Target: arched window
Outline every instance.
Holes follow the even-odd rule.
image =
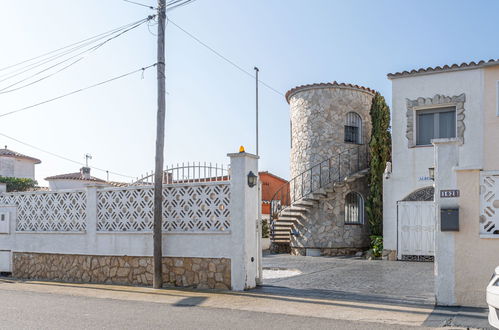
[[[355,192],[349,192],[345,198],[345,224],[364,224],[364,202],[363,198],[359,193]]]
[[[361,116],[354,112],[349,112],[346,117],[345,129],[344,134],[344,141],[351,143],[362,144],[362,121]]]

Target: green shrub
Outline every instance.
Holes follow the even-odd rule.
[[[26,191],[33,188],[37,185],[37,181],[31,179],[25,178],[20,178],[6,177],[0,176],[0,183],[6,183],[7,192],[11,192]]]
[[[270,236],[270,231],[269,224],[267,220],[262,220],[261,224],[262,228],[262,238],[269,238]]]
[[[381,257],[382,256],[383,246],[383,236],[373,235],[371,237],[370,235],[371,243],[371,251],[373,256],[377,258]]]

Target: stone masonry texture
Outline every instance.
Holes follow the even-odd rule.
[[[13,277],[23,279],[58,280],[58,281],[92,283],[124,284],[129,285],[152,285],[153,279],[153,257],[123,256],[105,256],[83,255],[55,254],[13,252]],[[198,258],[176,257],[163,257],[163,279],[165,286],[190,287],[204,289],[220,289],[227,290],[231,288],[231,261],[227,258]]]
[[[349,191],[356,191],[365,197],[367,193],[367,179],[365,176],[356,180],[341,187],[336,188],[334,193],[330,193],[318,203],[318,206],[314,208],[295,224],[297,231],[301,234],[298,236],[292,236],[291,243],[292,250],[297,251],[301,248],[320,248],[323,255],[353,254],[358,251],[369,246],[369,233],[368,224],[364,220],[364,224],[358,225],[345,224],[344,217],[345,197]]]
[[[292,95],[289,100],[290,108],[292,143],[290,162],[291,168],[291,176],[295,177],[312,166],[331,158],[330,163],[337,167],[339,163],[342,171],[350,171],[350,168],[359,168],[359,162],[352,150],[359,150],[365,158],[371,133],[371,119],[369,113],[374,93],[361,88],[341,86],[322,86],[301,90]],[[303,254],[306,248],[319,248],[323,255],[350,254],[369,246],[367,221],[360,225],[346,225],[344,212],[345,202],[345,197],[349,192],[354,191],[361,194],[365,202],[368,190],[367,181],[365,176],[335,188],[333,192],[329,192],[326,198],[321,199],[318,205],[305,214],[295,225],[298,235],[291,238],[291,249],[293,254]],[[348,112],[356,112],[362,118],[361,139],[361,145],[344,142],[344,131]],[[339,152],[343,152],[341,157],[337,158]]]

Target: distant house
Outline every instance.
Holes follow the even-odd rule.
[[[275,194],[283,185],[287,184],[287,180],[277,176],[267,171],[259,172],[259,177],[262,184],[262,218],[268,220],[270,215],[270,203]]]
[[[45,178],[49,183],[50,190],[58,190],[73,189],[84,188],[88,186],[111,186],[115,185],[104,180],[90,175],[90,167],[82,167],[79,172],[63,174],[53,176]]]
[[[9,149],[8,150],[6,145],[5,148],[0,150],[0,176],[7,177],[22,178],[35,179],[35,165],[42,163],[39,159],[18,153]]]

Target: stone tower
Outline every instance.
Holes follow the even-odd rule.
[[[289,187],[290,205],[287,213],[296,217],[290,232],[290,247],[293,254],[313,254],[332,255],[353,253],[368,246],[368,228],[364,205],[367,192],[367,178],[368,155],[367,148],[371,133],[370,108],[375,91],[361,86],[333,82],[299,86],[286,92],[286,99],[290,105],[291,131],[291,152],[290,163],[292,180]]]

